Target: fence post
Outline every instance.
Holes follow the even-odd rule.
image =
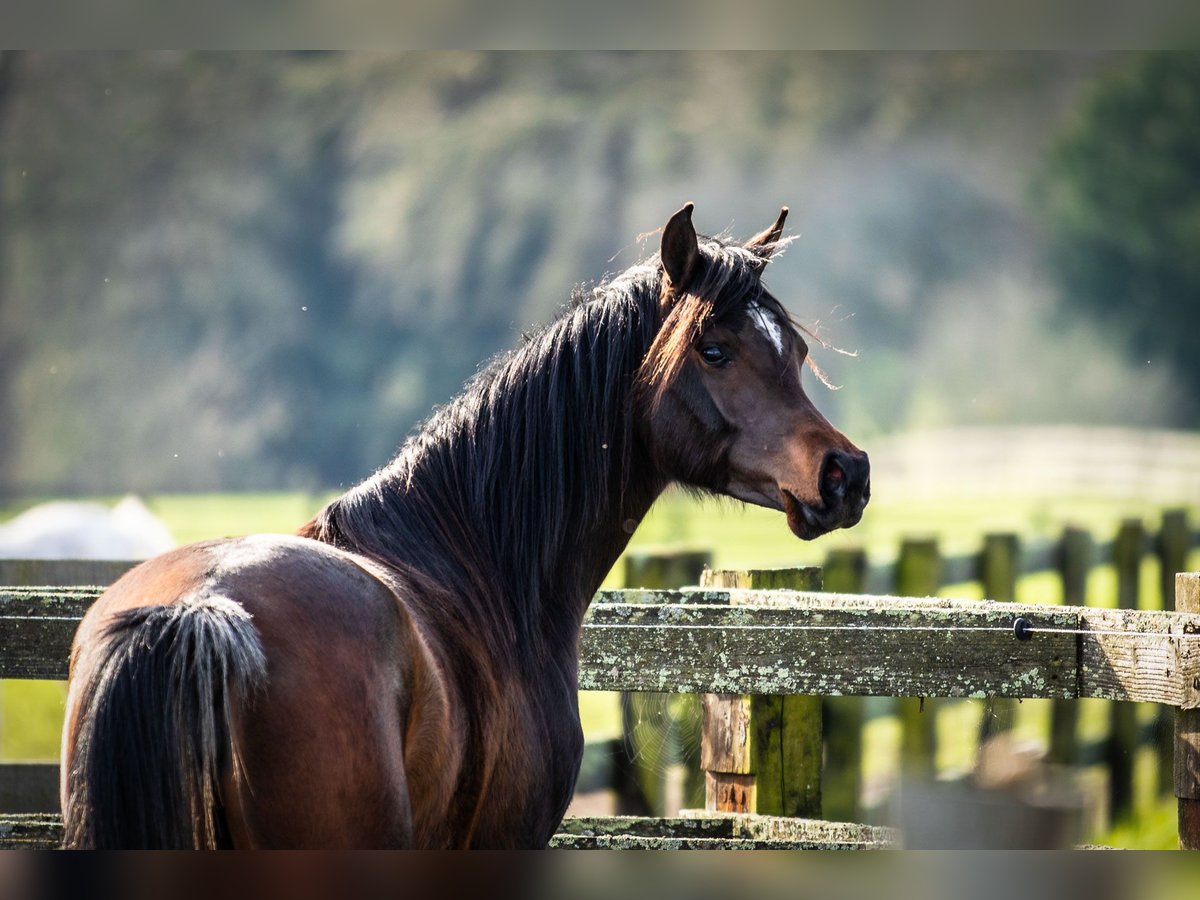
[[[985,599],[1007,602],[1014,602],[1016,598],[1016,587],[1020,563],[1020,543],[1017,535],[1008,533],[994,533],[985,536],[979,564],[979,574]],[[1010,698],[994,698],[988,705],[981,720],[980,731],[980,744],[992,736],[1012,729],[1016,710],[1016,702]]]
[[[909,774],[932,779],[936,774],[937,732],[937,705],[932,700],[913,698],[898,698],[897,709],[901,725],[901,758],[903,767]],[[900,596],[921,597],[934,595],[941,585],[942,563],[937,541],[931,538],[909,539],[902,540],[896,567],[895,593]]]
[[[825,762],[822,778],[822,815],[832,821],[859,821],[858,801],[861,785],[862,757],[862,732],[864,721],[864,697],[826,697],[823,701],[823,722],[825,750]],[[823,574],[825,590],[840,593],[863,593],[868,563],[866,552],[860,549],[833,549],[827,555]]]
[[[1172,611],[1175,607],[1175,580],[1178,573],[1185,571],[1192,538],[1186,509],[1174,509],[1163,512],[1161,528],[1154,547],[1159,560],[1161,609]],[[1155,738],[1158,757],[1157,775],[1159,796],[1169,796],[1172,790],[1173,742],[1174,709],[1164,705],[1159,707],[1155,722]]]
[[[1089,532],[1080,528],[1066,527],[1060,543],[1057,564],[1062,583],[1063,604],[1075,606],[1086,606],[1088,577],[1094,561],[1094,542]],[[1053,700],[1050,743],[1048,758],[1050,762],[1065,766],[1074,764],[1078,752],[1077,729],[1079,704],[1077,700]]]
[[[1200,709],[1177,709],[1175,715],[1173,772],[1174,776],[1174,791],[1177,798],[1179,846],[1183,849],[1200,849]],[[1200,613],[1200,573],[1182,573],[1176,576],[1175,608],[1178,612]]]
[[[1161,609],[1170,611],[1175,609],[1176,575],[1187,570],[1187,558],[1191,548],[1192,537],[1186,509],[1174,509],[1163,512],[1161,530],[1157,538],[1155,547],[1160,563]]]
[[[698,803],[703,782],[698,771],[691,773],[683,763],[678,726],[672,708],[684,718],[700,719],[695,696],[652,693],[622,693],[620,697],[623,737],[617,744],[613,773],[618,812],[622,814],[676,814],[681,807]],[[638,553],[625,555],[624,586],[654,589],[668,589],[697,584],[701,574],[712,561],[709,551],[678,551],[662,553]]]
[[[1137,706],[1130,702],[1113,701],[1110,705],[1110,733],[1105,753],[1109,771],[1110,820],[1114,822],[1129,818],[1134,810],[1133,778],[1135,757],[1138,747]],[[1137,519],[1126,519],[1121,523],[1113,548],[1113,559],[1117,577],[1118,607],[1122,609],[1137,609],[1139,605],[1141,563],[1145,547],[1146,537],[1143,523]]]
[[[706,810],[817,818],[821,813],[821,775],[822,747],[820,698],[811,696],[754,696],[719,694],[704,694],[701,761],[706,774]],[[821,568],[705,572],[702,583],[706,587],[769,589],[821,590]]]

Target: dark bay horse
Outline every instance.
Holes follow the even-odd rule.
[[[657,496],[673,481],[785,512],[789,528],[802,540],[857,523],[869,498],[868,458],[823,418],[800,386],[806,341],[760,277],[781,236],[785,216],[743,245],[696,235],[689,203],[666,223],[658,255],[577,298],[555,322],[479,373],[458,398],[436,412],[383,470],[332,502],[294,537],[262,535],[190,545],[141,564],[105,592],[84,618],[74,640],[62,759],[63,810],[69,847],[530,847],[546,845],[571,798],[583,747],[577,704],[577,645],[588,602]]]

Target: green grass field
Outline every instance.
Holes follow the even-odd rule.
[[[633,538],[631,552],[687,547],[711,550],[717,567],[740,568],[819,564],[832,546],[862,546],[875,558],[888,559],[904,536],[937,536],[945,553],[959,553],[977,549],[985,532],[1014,531],[1026,538],[1053,538],[1066,523],[1088,528],[1099,541],[1111,539],[1123,517],[1140,517],[1153,530],[1162,511],[1143,504],[1082,499],[1053,501],[1017,496],[1002,500],[958,502],[949,497],[912,505],[874,502],[859,526],[806,545],[789,534],[781,514],[722,501],[699,501],[681,492],[670,492],[656,505]],[[319,509],[328,496],[297,493],[170,495],[147,497],[148,506],[163,519],[179,543],[244,533],[293,531]],[[64,689],[59,683],[0,681],[0,759],[51,759],[57,757]],[[1153,759],[1139,759],[1139,822],[1094,837],[1117,846],[1174,846],[1174,818],[1149,792]],[[973,764],[974,740],[983,707],[975,701],[939,704],[939,769],[948,772],[969,770]],[[887,783],[895,773],[899,735],[894,718],[874,718],[867,727],[864,775],[867,783]],[[582,693],[581,712],[587,737],[595,740],[619,735],[620,723],[615,694]],[[1019,740],[1043,741],[1049,714],[1049,703],[1028,701],[1018,707],[1015,732]],[[1057,604],[1062,594],[1052,574],[1024,576],[1017,587],[1019,601]],[[1090,576],[1089,593],[1094,606],[1115,603],[1115,575],[1111,567],[1097,567]],[[1085,700],[1081,713],[1081,734],[1100,738],[1106,730],[1106,705]],[[1155,561],[1147,559],[1142,574],[1144,606],[1158,603],[1158,573]],[[978,585],[948,585],[941,593],[948,596],[980,597]],[[0,521],[20,511],[28,503],[0,505]],[[620,587],[620,564],[607,579],[606,586]],[[1200,568],[1200,556],[1192,557],[1192,568]]]

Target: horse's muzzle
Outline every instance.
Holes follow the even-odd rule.
[[[833,450],[825,455],[819,480],[819,487],[822,503],[819,507],[803,502],[786,490],[782,491],[789,527],[797,536],[805,540],[810,540],[836,529],[851,527],[860,521],[870,497],[870,468],[868,456],[860,451],[852,452]]]

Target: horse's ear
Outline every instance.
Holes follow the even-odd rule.
[[[765,262],[770,260],[777,243],[781,238],[785,222],[789,211],[788,207],[783,206],[777,219],[773,225],[751,238],[745,243],[744,247],[762,258]]]
[[[674,214],[667,223],[663,230],[660,255],[663,267],[673,287],[678,291],[684,290],[695,271],[699,256],[697,236],[691,218],[694,204],[689,202]]]

